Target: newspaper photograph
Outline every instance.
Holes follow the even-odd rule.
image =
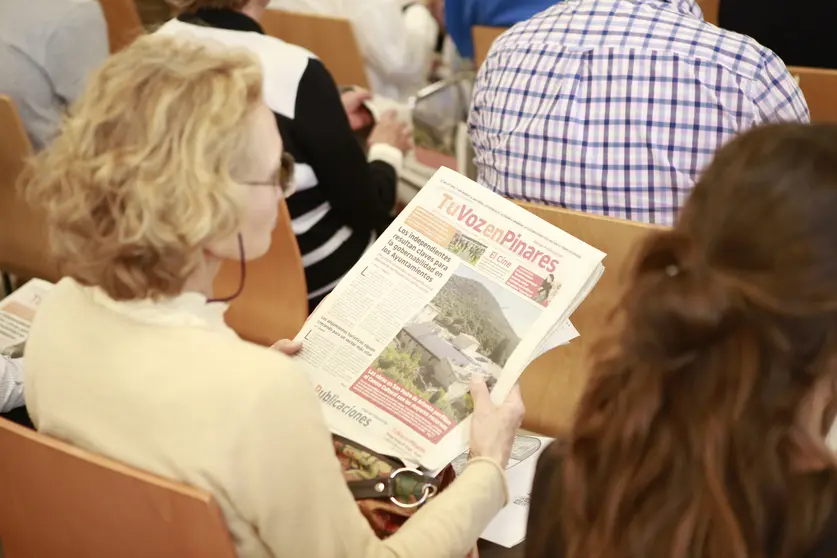
[[[449,463],[467,447],[468,423],[473,407],[468,385],[475,374],[484,378],[496,403],[504,400],[529,362],[538,355],[579,335],[567,319],[602,274],[604,254],[455,172],[442,167],[317,309],[297,337],[304,345],[297,358],[306,362],[331,430],[376,451],[434,471]]]

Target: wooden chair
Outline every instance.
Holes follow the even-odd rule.
[[[571,425],[572,417],[586,381],[591,347],[598,339],[602,328],[607,322],[610,310],[619,299],[624,278],[632,263],[636,248],[650,232],[663,229],[656,226],[533,204],[519,203],[525,209],[607,254],[604,263],[606,269],[598,284],[570,318],[581,335],[568,345],[551,350],[529,365],[521,378],[521,387],[526,407],[524,428],[552,436],[559,436],[566,433]]]
[[[133,42],[137,38],[144,34],[144,30],[137,7],[133,0],[99,0],[107,24],[109,44],[111,53],[116,53]]]
[[[156,477],[73,447],[0,418],[0,495],[0,533],[6,558],[60,557],[65,558],[114,557],[125,558],[235,558],[236,554],[223,515],[209,493]]]
[[[486,59],[493,43],[499,36],[507,30],[507,28],[499,27],[476,26],[472,28],[472,35],[474,46],[474,51],[475,55],[474,60],[477,68],[480,68]]]
[[[292,338],[299,332],[308,316],[307,289],[302,261],[297,241],[291,226],[291,220],[286,204],[283,199],[280,203],[278,222],[273,232],[271,247],[265,256],[247,263],[244,291],[231,304],[225,316],[227,324],[244,339],[267,347],[284,338]],[[240,261],[229,260],[224,262],[214,284],[214,291],[217,297],[229,296],[235,293],[239,286],[241,278]]]
[[[351,24],[348,20],[319,15],[290,12],[279,10],[267,10],[261,21],[263,27],[266,33],[289,43],[303,47],[317,56],[330,72],[338,85],[356,85],[369,89],[369,84],[362,55]]]
[[[717,26],[719,21],[719,10],[720,0],[697,0],[697,3],[703,12],[705,21]],[[730,2],[735,0],[726,0]]]
[[[0,96],[0,175],[0,270],[23,277],[37,277],[56,282],[60,275],[50,256],[43,213],[28,205],[20,194],[17,185],[19,177],[24,168],[26,159],[32,155],[32,148],[16,109],[11,99],[5,96]]]
[[[797,78],[808,105],[812,122],[825,123],[837,123],[837,70],[800,67],[788,67],[791,74]]]

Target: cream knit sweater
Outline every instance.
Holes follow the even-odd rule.
[[[378,540],[358,510],[344,482],[319,405],[303,368],[284,355],[240,341],[223,323],[224,304],[207,304],[204,297],[191,292],[166,302],[115,302],[97,288],[84,287],[66,278],[55,287],[39,309],[27,347],[26,399],[39,431],[138,468],[210,491],[222,508],[240,558],[379,557],[463,558],[491,519],[506,502],[505,478],[499,467],[489,461],[475,460],[452,486],[412,518],[397,534],[384,542]]]

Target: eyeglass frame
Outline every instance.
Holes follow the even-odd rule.
[[[284,152],[281,158],[281,162],[271,181],[257,181],[243,182],[244,185],[251,186],[269,186],[278,187],[282,193],[284,198],[291,196],[296,190],[296,184],[294,176],[295,163],[295,159],[290,153]]]

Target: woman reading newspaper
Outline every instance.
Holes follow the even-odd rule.
[[[55,252],[68,276],[55,286],[42,302],[27,344],[25,389],[31,414],[38,430],[139,468],[210,491],[222,509],[240,558],[416,556],[433,558],[465,556],[507,498],[503,471],[523,409],[517,391],[499,408],[491,403],[485,385],[475,384],[476,417],[470,438],[474,457],[462,475],[386,541],[379,540],[359,511],[344,481],[320,407],[304,368],[281,353],[242,342],[223,322],[224,303],[211,298],[212,281],[222,258],[248,260],[266,253],[290,169],[281,164],[283,148],[272,114],[261,102],[262,78],[258,62],[242,51],[161,36],[149,36],[111,57],[95,76],[54,142],[36,160],[26,192],[47,211]]]
[[[837,127],[790,124],[759,128],[727,144],[703,174],[673,229],[651,234],[638,257],[612,332],[601,344],[567,444],[552,446],[540,459],[532,493],[526,558],[831,558],[837,555],[837,461],[825,438],[833,422],[837,390],[837,269],[834,253],[837,243]]]

